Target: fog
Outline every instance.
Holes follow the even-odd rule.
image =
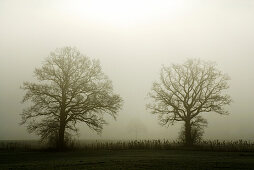
[[[205,139],[245,139],[249,140],[254,138],[254,112],[253,108],[254,98],[254,47],[254,1],[220,0],[207,1],[189,0],[170,1],[158,0],[150,1],[144,0],[136,1],[132,0],[126,1],[109,0],[105,1],[93,0],[82,1],[52,0],[39,1],[27,0],[22,1],[0,0],[0,7],[0,140],[6,139],[10,140],[19,139],[38,139],[36,135],[27,133],[25,125],[20,126],[21,119],[20,114],[25,106],[21,101],[24,94],[20,87],[24,81],[34,81],[33,74],[34,69],[42,66],[43,62],[50,52],[65,46],[75,47],[82,53],[92,58],[99,59],[104,72],[113,82],[114,91],[122,96],[124,103],[123,108],[118,114],[116,121],[107,115],[106,118],[109,124],[105,126],[101,135],[97,135],[84,124],[79,124],[79,139],[176,139],[182,122],[177,123],[173,126],[165,127],[160,126],[156,116],[151,114],[145,105],[149,102],[148,94],[154,81],[158,80],[161,67],[173,63],[182,63],[188,58],[196,58],[217,62],[218,68],[231,77],[229,92],[234,102],[228,107],[230,114],[223,116],[212,112],[203,114],[208,121],[208,126],[205,130]]]

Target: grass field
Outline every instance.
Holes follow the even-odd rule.
[[[254,152],[222,152],[200,151],[169,150],[97,150],[99,151],[65,152],[39,152],[4,151],[0,151],[0,169],[41,169],[98,169],[254,169]]]
[[[254,169],[254,143],[249,141],[244,141],[240,140],[236,141],[220,141],[216,140],[212,141],[204,141],[193,147],[187,148],[177,141],[159,140],[140,140],[118,141],[111,140],[87,141],[79,141],[67,152],[57,152],[53,149],[47,148],[47,146],[42,144],[38,141],[17,141],[0,141],[0,170],[5,169],[42,169],[68,169],[72,170],[79,169]]]

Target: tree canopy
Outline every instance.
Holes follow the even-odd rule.
[[[78,130],[76,126],[78,122],[83,122],[90,128],[100,133],[105,123],[106,123],[103,117],[104,112],[115,118],[122,104],[122,99],[118,94],[114,94],[113,91],[112,83],[102,71],[99,60],[92,60],[80,53],[76,48],[68,47],[63,47],[50,53],[49,57],[44,62],[42,67],[35,69],[34,74],[38,82],[25,82],[22,87],[26,92],[22,102],[27,102],[31,105],[22,111],[22,124],[27,124],[28,132],[36,132],[42,139],[46,139],[52,135],[56,135],[59,147],[62,148],[64,144],[64,137],[65,133]]]
[[[228,114],[228,112],[224,106],[231,104],[231,97],[225,93],[225,90],[229,88],[228,81],[230,77],[217,69],[215,63],[203,61],[196,59],[189,59],[182,64],[173,64],[168,67],[164,66],[161,70],[160,77],[160,81],[153,83],[152,89],[149,94],[152,100],[152,101],[147,107],[151,109],[152,113],[158,115],[159,120],[161,125],[166,125],[173,124],[177,121],[185,121],[185,133],[186,143],[192,144],[191,127],[195,125],[200,120],[205,121],[200,116],[201,113],[214,112],[221,114]]]

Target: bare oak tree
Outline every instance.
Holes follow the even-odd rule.
[[[91,60],[87,57],[81,54],[77,49],[69,47],[65,47],[52,52],[51,52],[49,57],[45,60],[43,67],[34,70],[35,76],[39,82],[37,83],[25,82],[22,87],[26,93],[23,99],[23,102],[28,102],[31,106],[23,110],[22,117],[22,124],[27,124],[28,132],[34,132],[41,136],[42,139],[46,139],[53,135],[57,135],[57,145],[59,149],[63,149],[65,144],[65,133],[78,130],[76,126],[78,122],[83,122],[92,129],[100,133],[103,127],[106,122],[103,118],[103,114],[107,113],[116,119],[117,111],[121,108],[122,100],[119,95],[113,93],[112,83],[102,71],[98,60]]]
[[[185,139],[186,145],[192,145],[193,141],[191,128],[194,127],[195,123],[198,119],[201,119],[200,114],[207,112],[215,112],[221,114],[228,114],[228,113],[223,106],[231,104],[231,97],[223,92],[229,88],[228,82],[229,78],[228,76],[217,69],[215,64],[211,62],[207,62],[196,59],[190,59],[182,64],[173,64],[168,67],[163,67],[160,74],[160,82],[155,82],[153,85],[152,90],[149,94],[153,101],[152,103],[146,106],[151,109],[152,113],[158,115],[159,120],[161,125],[166,125],[173,124],[177,121],[183,121],[185,124]]]

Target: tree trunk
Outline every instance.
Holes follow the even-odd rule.
[[[64,122],[60,122],[59,134],[58,147],[58,148],[60,151],[64,149],[65,145],[64,137],[65,131],[65,127]]]
[[[60,123],[58,135],[59,135],[58,144],[58,148],[60,151],[64,149],[65,145],[64,137],[65,133],[65,124],[64,113],[62,110],[60,113]]]
[[[65,144],[64,138],[65,132],[65,108],[66,98],[65,87],[63,87],[62,92],[62,104],[60,114],[60,122],[59,133],[58,148],[60,151],[64,150]]]
[[[186,120],[185,123],[185,144],[188,146],[192,146],[193,144],[191,134],[191,127],[190,120]]]

